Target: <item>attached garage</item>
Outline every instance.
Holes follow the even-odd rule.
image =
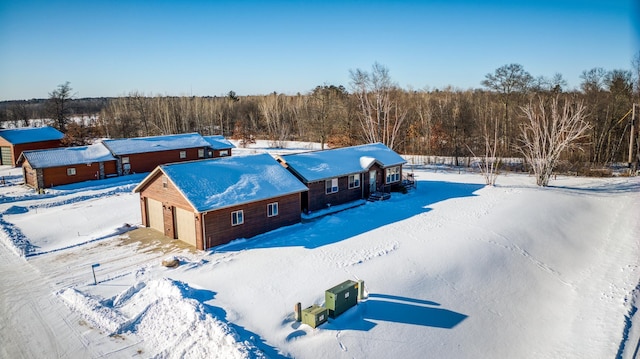
[[[151,198],[146,198],[147,211],[148,219],[148,226],[164,234],[163,206],[162,203],[158,201]]]
[[[174,212],[175,218],[176,232],[177,239],[196,247],[196,230],[195,217],[194,212],[182,209],[183,208],[176,207]]]
[[[199,161],[161,165],[153,171],[134,189],[134,193],[139,193],[142,216],[144,226],[153,228],[166,236],[180,240],[202,250],[227,243],[237,238],[247,238],[279,228],[300,222],[300,194],[308,189],[268,154],[251,156],[231,157]]]

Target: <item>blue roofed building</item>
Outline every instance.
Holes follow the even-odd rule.
[[[0,164],[5,165],[16,166],[18,159],[23,151],[43,149],[60,147],[62,145],[63,133],[52,127],[48,126],[42,127],[30,127],[10,129],[0,129]]]

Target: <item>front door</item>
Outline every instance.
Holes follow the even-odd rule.
[[[377,181],[377,171],[375,170],[371,170],[369,173],[369,189],[370,193],[376,192],[377,186],[376,179]]]

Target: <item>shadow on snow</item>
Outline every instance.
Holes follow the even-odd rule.
[[[221,321],[225,323],[236,333],[238,342],[250,342],[259,350],[269,358],[287,358],[278,351],[278,349],[268,344],[258,335],[250,331],[239,325],[229,321],[226,319],[227,315],[225,310],[219,307],[212,306],[204,303],[206,301],[213,298],[214,292],[203,290],[195,290],[192,288],[189,289],[194,292],[194,296],[190,297],[197,300],[204,306],[206,312]],[[260,353],[251,353],[251,357],[261,357]]]
[[[364,205],[343,211],[338,214],[328,215],[311,222],[298,224],[282,228],[244,240],[237,241],[214,248],[213,252],[225,252],[256,248],[268,248],[292,246],[298,246],[311,249],[338,242],[370,231],[383,226],[397,222],[431,211],[430,206],[435,203],[455,198],[475,196],[474,192],[484,187],[484,185],[446,182],[438,181],[418,181],[418,187],[406,194],[393,193],[390,200],[377,202],[368,202]]]
[[[348,310],[337,318],[331,319],[319,328],[326,330],[344,330],[369,331],[377,325],[374,321],[381,321],[445,329],[452,329],[466,319],[469,316],[446,309],[441,308],[439,303],[419,299],[372,293],[366,300],[361,302],[356,306]],[[287,340],[293,339],[303,336],[307,333],[296,325],[292,327],[297,330],[288,335]]]

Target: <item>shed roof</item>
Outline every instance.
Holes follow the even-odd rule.
[[[23,151],[17,163],[21,163],[25,158],[33,168],[45,168],[101,162],[116,160],[106,147],[101,144],[94,144],[94,145],[75,147],[70,147],[50,149]]]
[[[204,139],[209,143],[210,147],[216,150],[227,149],[231,149],[236,147],[222,135],[214,135],[212,136],[203,136]]]
[[[367,170],[375,163],[385,168],[404,164],[406,161],[402,157],[382,143],[376,143],[328,150],[286,155],[280,157],[285,165],[308,182],[312,182],[332,178],[345,176],[351,174],[360,173]]]
[[[159,166],[153,171],[135,188],[133,192],[139,192],[161,171],[176,187],[191,204],[197,212],[205,212],[231,206],[259,201],[302,192],[307,190],[306,186],[285,169],[272,157],[268,154],[227,157],[222,158],[170,164]]]
[[[102,143],[110,150],[113,155],[121,155],[163,151],[203,147],[209,147],[209,143],[199,133],[189,133],[185,134],[180,134],[122,139],[113,139],[103,140]]]
[[[56,140],[60,140],[64,137],[63,133],[52,127],[48,126],[42,127],[30,127],[10,129],[0,129],[0,136],[10,143],[15,145],[18,144],[38,142]]]

